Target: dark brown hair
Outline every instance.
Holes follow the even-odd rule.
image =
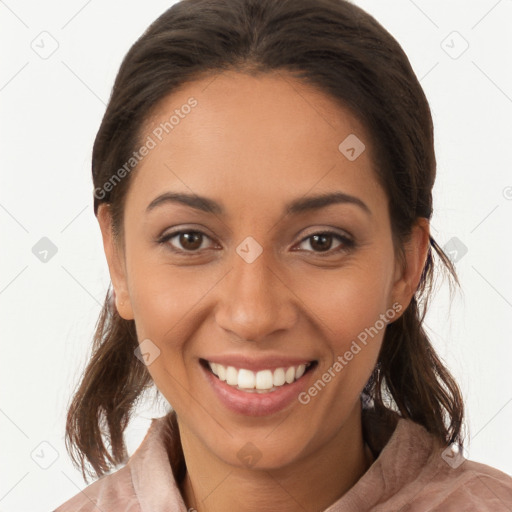
[[[123,60],[93,148],[92,171],[95,190],[94,212],[102,202],[110,205],[115,235],[122,236],[124,199],[134,171],[111,187],[104,187],[141,143],[142,127],[159,102],[185,84],[206,76],[232,70],[251,74],[284,72],[314,87],[353,112],[367,130],[371,140],[378,177],[389,199],[389,210],[395,246],[400,254],[418,217],[432,218],[432,191],[436,170],[431,112],[424,93],[401,46],[374,18],[345,0],[184,0],[174,5],[158,18],[133,45]],[[457,276],[451,262],[431,236],[429,251],[418,289],[403,315],[387,326],[377,365],[366,386],[363,394],[382,415],[390,415],[392,410],[422,425],[444,443],[462,443],[463,401],[456,383],[436,354],[422,325],[434,281],[434,255],[458,284]],[[137,400],[153,383],[146,368],[134,355],[137,342],[134,321],[126,321],[118,315],[109,289],[95,333],[91,357],[68,411],[66,430],[66,445],[73,460],[83,473],[100,476],[128,459],[123,434]]]

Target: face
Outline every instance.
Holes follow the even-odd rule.
[[[357,423],[360,394],[376,363],[387,321],[396,320],[410,299],[409,287],[393,248],[387,197],[372,168],[372,147],[363,127],[349,112],[318,91],[283,74],[255,77],[234,73],[225,73],[186,86],[162,101],[145,127],[142,141],[151,146],[133,174],[125,205],[122,246],[114,246],[108,227],[107,208],[99,212],[119,312],[125,319],[134,319],[139,341],[155,384],[177,412],[180,428],[211,455],[231,465],[242,466],[247,451],[259,458],[258,467],[279,468],[322,449],[342,429]]]

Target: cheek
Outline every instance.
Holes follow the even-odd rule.
[[[128,270],[130,275],[129,286],[130,298],[133,310],[137,334],[139,342],[149,339],[157,348],[152,349],[158,354],[147,368],[157,387],[174,407],[180,409],[186,404],[187,394],[182,391],[190,387],[190,369],[186,363],[186,352],[190,349],[188,340],[194,339],[194,329],[201,323],[197,318],[197,313],[201,307],[201,301],[218,279],[207,275],[201,276],[189,270],[178,269],[169,265],[156,264],[146,261],[138,260],[134,257]]]
[[[303,280],[300,296],[309,297],[308,309],[314,313],[313,317],[319,319],[318,323],[327,350],[318,377],[328,384],[329,390],[322,400],[324,404],[329,404],[341,415],[353,405],[374,369],[388,322],[396,318],[396,312],[392,307],[391,298],[393,262],[393,252],[379,251],[369,251],[366,255],[330,274],[325,273],[323,277],[318,273]],[[311,390],[312,394],[304,397],[306,401],[322,389],[324,385],[320,383],[315,389]]]
[[[127,260],[127,267],[130,299],[140,340],[146,338],[154,339],[157,343],[161,340],[183,340],[183,331],[195,307],[200,307],[201,300],[205,297],[219,279],[212,272],[205,271],[191,265],[179,267],[162,262],[161,256],[144,253],[143,249],[133,247],[130,254],[131,258]]]
[[[359,333],[370,327],[390,308],[392,273],[392,265],[383,258],[370,258],[355,261],[334,272],[310,274],[301,280],[299,296],[308,297],[307,306],[314,313],[327,335],[341,351],[349,339],[355,339]]]

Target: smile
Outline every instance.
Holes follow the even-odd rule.
[[[265,355],[265,357],[248,357],[244,355],[234,354],[211,355],[204,358],[199,358],[199,364],[208,389],[214,392],[210,399],[220,404],[226,409],[245,416],[264,416],[273,414],[299,403],[297,397],[309,384],[319,363],[313,359],[294,357],[275,353]]]
[[[269,369],[264,369],[256,372],[243,368],[238,369],[232,366],[225,366],[219,363],[207,361],[208,366],[211,371],[218,379],[235,388],[246,392],[267,393],[272,392],[287,384],[291,384],[303,376],[306,371],[312,366],[314,362],[310,362],[296,366],[280,367],[273,370]]]

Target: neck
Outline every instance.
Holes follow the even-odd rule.
[[[214,455],[185,427],[180,422],[180,428],[183,450],[187,467],[187,472],[180,489],[188,510],[195,510],[199,512],[210,512],[222,510],[236,510],[242,512],[265,510],[278,510],[282,512],[295,511],[299,508],[314,512],[323,511],[347,492],[367,470],[373,461],[369,448],[365,445],[362,433],[360,404],[359,403],[342,427],[331,439],[312,454],[284,467],[267,469],[243,468],[229,465]]]

